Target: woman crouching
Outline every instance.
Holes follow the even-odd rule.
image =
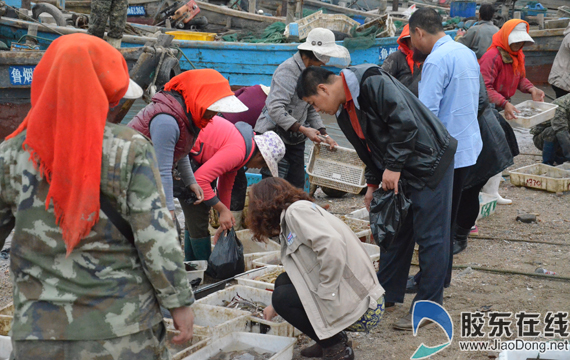
[[[251,188],[248,215],[248,225],[257,240],[272,236],[279,236],[281,246],[281,260],[286,271],[277,278],[271,304],[264,311],[265,320],[269,320],[278,314],[288,322],[314,340],[316,344],[303,350],[301,354],[307,357],[321,357],[328,360],[354,360],[354,354],[345,331],[368,331],[377,326],[384,312],[384,290],[380,285],[370,258],[356,236],[344,222],[312,202],[309,195],[280,178],[266,178]]]

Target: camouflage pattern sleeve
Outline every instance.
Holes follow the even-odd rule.
[[[5,164],[4,157],[0,155],[0,250],[4,247],[5,241],[14,227],[15,223],[15,218],[12,212],[11,206],[3,199],[2,189],[6,189],[4,169],[5,169]]]
[[[553,129],[555,133],[562,132],[560,131],[569,132],[570,114],[570,95],[567,95],[560,98],[556,99],[553,103],[559,106],[556,110],[554,118],[552,118],[551,123]]]
[[[177,233],[169,211],[167,210],[165,196],[163,191],[154,150],[151,143],[147,141],[136,142],[141,146],[134,146],[135,156],[130,181],[127,192],[127,204],[129,208],[129,218],[135,237],[135,242],[144,271],[155,290],[157,298],[161,305],[168,309],[191,305],[194,301],[194,297],[188,282],[186,273],[183,266],[183,252],[177,240]]]

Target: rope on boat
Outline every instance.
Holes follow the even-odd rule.
[[[20,9],[14,7],[7,4],[4,4],[8,7],[12,9],[18,13],[18,14],[23,16],[36,23],[62,36],[64,35],[64,34],[38,21],[26,14],[20,11]]]
[[[181,54],[190,64],[193,68],[193,69],[197,69],[197,68],[192,62],[184,53],[179,47],[179,46],[175,45],[177,46],[172,46],[177,49]]]
[[[19,38],[17,42],[19,44],[25,37],[29,37],[50,42],[53,42],[54,40],[55,39],[50,39],[36,36],[27,34],[26,34]]]

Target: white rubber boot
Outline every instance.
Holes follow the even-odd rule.
[[[482,189],[481,192],[497,197],[497,204],[503,205],[507,205],[512,204],[512,200],[502,198],[498,192],[500,183],[502,179],[502,172],[489,179]]]
[[[235,230],[237,231],[242,229],[243,221],[243,210],[241,211],[231,211],[231,212],[234,217],[236,221],[236,225],[234,227]]]

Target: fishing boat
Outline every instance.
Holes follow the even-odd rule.
[[[31,108],[30,99],[30,92],[34,69],[44,54],[45,50],[31,50],[27,51],[0,51],[0,141],[16,129]],[[169,47],[172,36],[164,35],[157,39],[154,45],[119,49],[128,64],[130,77],[144,89],[154,86],[160,86],[179,73],[178,59]],[[108,122],[119,123],[133,104],[134,100],[122,100],[118,105],[109,111]]]
[[[209,68],[217,70],[227,78],[232,86],[249,86],[259,84],[270,85],[272,76],[277,67],[297,51],[298,43],[278,44],[262,44],[208,41],[173,40],[172,45],[181,52],[180,64],[181,70],[189,70],[197,68]],[[351,54],[352,64],[361,64],[366,63],[381,64],[389,54],[397,51],[398,46],[396,37],[378,38],[373,40],[370,47],[352,50],[348,47]],[[27,35],[28,27],[34,23],[22,20],[0,17],[0,40],[9,44]],[[52,40],[63,34],[86,32],[84,30],[67,27],[49,26],[43,26],[38,29],[38,43],[42,49],[47,48]],[[124,35],[122,42],[122,47],[138,47],[157,40],[149,36]],[[157,27],[138,25],[133,25],[142,32],[146,30],[149,35],[157,31]],[[337,43],[343,46],[343,41]],[[456,32],[450,32],[453,36]]]
[[[276,22],[285,22],[285,17],[262,15],[236,10],[225,6],[199,1],[195,1],[200,9],[199,16],[205,16],[210,24],[233,29],[243,29],[252,31],[256,31]],[[159,13],[168,6],[177,3],[173,0],[129,0],[129,5],[127,17],[127,22],[142,24],[154,24],[159,17]],[[91,10],[91,0],[82,0],[78,1],[65,1],[65,10],[77,13],[89,14]],[[59,1],[60,0],[48,0],[41,1],[58,7]]]
[[[535,42],[531,46],[524,46],[526,77],[535,85],[547,85],[551,68],[557,53],[564,37],[563,33],[565,29],[548,29],[546,30],[531,30],[529,34]]]

